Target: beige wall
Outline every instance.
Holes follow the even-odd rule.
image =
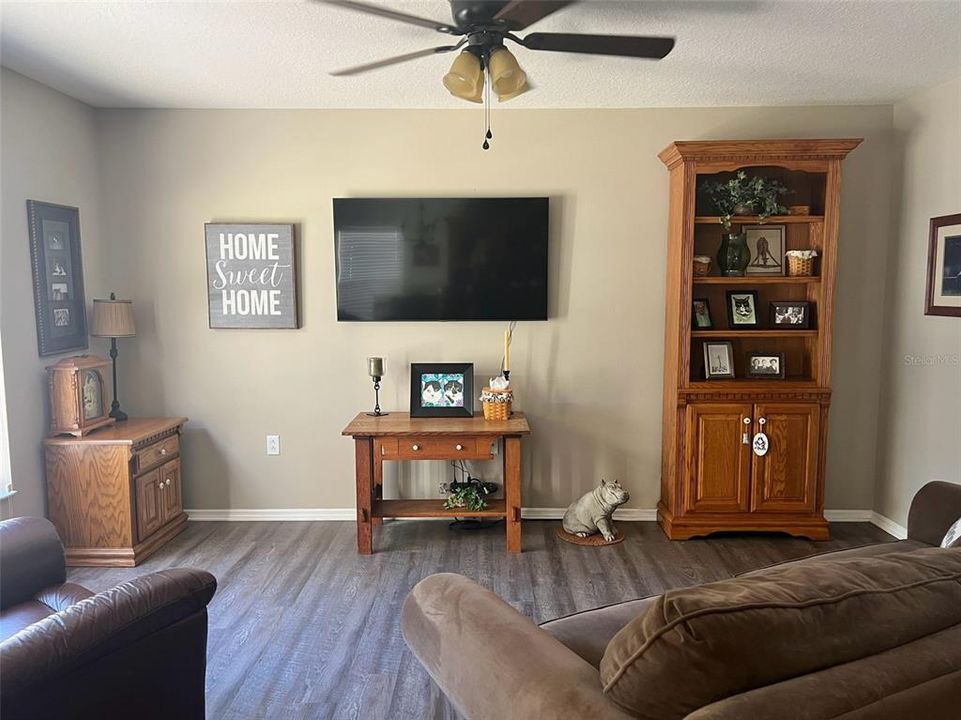
[[[58,357],[38,357],[25,200],[32,199],[79,207],[86,292],[88,300],[103,293],[102,274],[105,240],[100,230],[100,179],[96,141],[96,113],[90,107],[4,68],[0,77],[0,176],[2,231],[0,247],[0,325],[12,482],[18,494],[1,502],[3,515],[44,515],[45,505],[43,457],[40,443],[48,426],[46,377],[44,367],[57,361]],[[99,341],[93,340],[92,349],[100,352]]]
[[[898,523],[905,524],[910,500],[919,487],[933,478],[961,482],[961,319],[923,315],[930,217],[961,213],[961,78],[909,98],[894,106],[894,123],[901,164],[893,205],[901,210],[889,263],[886,341],[882,404],[884,410],[878,442],[878,484],[876,510]]]
[[[534,434],[526,449],[525,506],[562,507],[602,477],[619,477],[633,492],[631,507],[653,508],[658,498],[666,227],[668,176],[655,154],[673,139],[862,136],[867,140],[845,163],[836,343],[835,402],[832,417],[827,507],[870,508],[873,502],[883,301],[893,147],[889,107],[562,111],[495,111],[493,150],[481,152],[482,111],[103,111],[99,122],[106,233],[113,253],[110,285],[135,301],[139,335],[121,343],[121,399],[132,412],[190,415],[185,455],[188,508],[350,508],[353,504],[352,446],[339,432],[354,413],[372,404],[364,357],[384,354],[389,364],[381,403],[389,410],[407,406],[408,362],[472,360],[481,380],[499,365],[502,325],[489,323],[348,324],[335,322],[331,197],[372,195],[551,195],[551,321],[519,324],[512,357],[518,405],[529,413]],[[207,328],[203,223],[234,220],[289,221],[300,225],[303,328],[297,331],[213,331]],[[442,463],[416,477],[400,476],[400,494],[431,492],[447,473]],[[281,434],[283,455],[265,456],[265,434]]]

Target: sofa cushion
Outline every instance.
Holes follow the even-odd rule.
[[[733,695],[885,651],[961,623],[961,550],[931,548],[870,558],[850,557],[776,567],[762,574],[670,591],[656,600],[647,612],[624,627],[611,641],[600,664],[600,673],[605,692],[620,705],[646,719],[682,718],[701,707]]]
[[[617,603],[572,614],[543,623],[540,627],[593,666],[598,667],[610,640],[629,622],[645,612],[656,601],[656,596]]]
[[[768,573],[772,568],[798,564],[819,563],[829,560],[858,557],[862,558],[875,557],[896,553],[903,553],[924,548],[928,548],[932,546],[913,540],[903,540],[899,541],[876,543],[818,553],[796,559],[791,559],[739,574],[737,577],[753,576]]]
[[[56,612],[45,604],[36,600],[28,600],[0,611],[0,642],[4,641],[23,629]]]

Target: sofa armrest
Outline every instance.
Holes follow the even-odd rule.
[[[908,521],[908,538],[935,546],[939,546],[950,526],[961,517],[961,485],[943,481],[932,481],[924,485],[915,495],[910,506]]]
[[[494,594],[461,575],[445,573],[430,576],[416,585],[406,599],[401,616],[401,628],[408,645],[460,713],[469,720],[501,720],[561,717],[588,717],[600,720],[628,720],[631,716],[623,712],[604,695],[597,670]]]
[[[66,576],[63,546],[53,525],[47,519],[36,517],[21,517],[3,521],[0,525],[0,565],[3,575],[0,585],[0,609],[5,609],[31,599],[37,592],[46,587],[64,583]]]
[[[0,675],[4,699],[15,698],[32,687],[42,687],[46,680],[69,672],[133,644],[206,608],[216,588],[216,579],[207,572],[189,569],[171,569],[140,577],[88,598],[23,629],[0,644]]]

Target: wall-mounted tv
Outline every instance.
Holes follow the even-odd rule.
[[[334,198],[333,203],[338,321],[546,320],[548,315],[548,232],[549,199],[545,197],[519,198]]]

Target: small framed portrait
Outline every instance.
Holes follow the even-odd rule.
[[[704,343],[705,376],[707,380],[720,379],[731,379],[735,378],[732,343],[728,341],[712,341]]]
[[[53,308],[53,314],[54,326],[63,328],[70,326],[70,308]]]
[[[757,225],[743,227],[747,244],[751,254],[751,259],[745,270],[745,275],[785,275],[785,225]]]
[[[412,363],[410,371],[410,417],[473,417],[473,363]]]
[[[930,218],[930,226],[925,311],[925,315],[935,315],[961,317],[961,214]]]
[[[784,353],[776,352],[750,352],[747,358],[747,375],[752,378],[767,379],[785,379],[785,368]]]
[[[692,320],[692,328],[696,330],[701,329],[711,329],[713,326],[708,299],[693,299]]]
[[[771,327],[782,329],[809,329],[811,325],[811,303],[804,301],[773,301],[770,305],[770,323]]]
[[[759,322],[757,309],[758,303],[758,296],[756,291],[729,291],[727,292],[728,312],[728,324],[730,329],[751,329],[759,327]]]

